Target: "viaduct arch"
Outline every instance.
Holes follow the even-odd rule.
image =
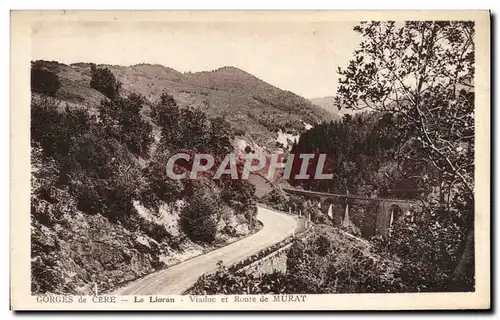
[[[391,226],[402,216],[412,208],[419,205],[419,201],[401,199],[379,198],[370,198],[351,195],[337,194],[302,190],[291,188],[281,188],[284,192],[303,196],[307,197],[316,203],[321,210],[326,214],[330,211],[330,207],[339,205],[343,206],[343,210],[335,215],[331,216],[336,222],[343,221],[348,218],[349,212],[348,207],[349,203],[355,203],[359,205],[373,206],[377,206],[375,221],[375,230],[372,231],[376,235],[387,235]]]

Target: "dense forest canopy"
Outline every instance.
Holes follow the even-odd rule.
[[[398,125],[399,119],[390,114],[385,114],[364,112],[352,116],[347,114],[342,120],[323,123],[313,128],[301,135],[299,140],[292,148],[291,153],[296,154],[307,153],[327,155],[323,173],[333,173],[333,178],[329,180],[313,180],[316,162],[311,161],[309,172],[311,177],[308,181],[292,180],[291,184],[318,191],[337,193],[348,193],[371,197],[386,197],[415,198],[421,195],[422,188],[426,186],[418,182],[413,168],[406,168],[397,161],[399,132]],[[300,159],[295,159],[291,177],[300,170],[301,164]],[[418,174],[425,174],[421,170]]]

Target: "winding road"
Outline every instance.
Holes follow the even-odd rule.
[[[297,220],[291,216],[258,206],[257,219],[262,222],[263,226],[261,230],[254,234],[243,239],[218,249],[191,259],[171,267],[151,274],[114,291],[112,294],[119,295],[141,295],[162,294],[166,295],[171,294],[181,294],[192,285],[193,285],[202,274],[212,272],[216,270],[218,261],[222,260],[225,265],[229,265],[239,262],[263,249],[280,241],[292,235],[297,226]]]

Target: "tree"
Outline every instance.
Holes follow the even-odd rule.
[[[378,119],[379,114],[360,113],[353,116],[346,116],[340,121],[320,124],[302,134],[298,142],[293,147],[291,153],[295,154],[291,174],[293,178],[301,169],[302,161],[298,158],[298,154],[305,153],[316,154],[316,158],[309,162],[308,173],[311,179],[305,180],[291,180],[291,184],[295,185],[299,184],[308,189],[326,192],[343,193],[347,191],[360,195],[371,196],[379,196],[385,186],[390,184],[374,174],[384,167],[394,163],[393,154],[398,128],[389,114]],[[326,154],[323,172],[333,174],[333,179],[323,180],[315,180],[314,177],[317,164],[318,154]],[[400,180],[395,178],[394,183]]]
[[[192,240],[196,242],[210,243],[214,241],[217,233],[218,214],[220,206],[217,200],[209,193],[205,194],[202,187],[199,183],[197,188],[193,195],[190,198],[189,202],[183,210],[180,217],[180,224],[183,230],[188,236]]]
[[[50,96],[55,96],[61,85],[59,78],[56,74],[48,70],[43,68],[35,62],[31,67],[31,89],[36,92]]]
[[[176,102],[173,96],[167,93],[163,93],[160,98],[160,102],[152,108],[152,117],[155,123],[160,126],[162,135],[161,139],[164,144],[174,145],[174,146],[179,144],[180,136],[180,129],[181,111]]]
[[[212,119],[208,119],[207,114],[200,110],[192,107],[180,108],[177,104],[173,96],[167,93],[163,93],[160,98],[160,102],[152,107],[152,117],[155,123],[160,126],[162,135],[161,140],[162,144],[167,145],[176,149],[184,149],[197,150],[202,149],[206,152],[212,152],[213,156],[223,159],[233,148],[231,143],[234,136],[233,131],[229,123],[223,117],[217,117]]]
[[[183,183],[179,180],[170,179],[167,175],[165,168],[165,166],[172,154],[167,150],[159,146],[151,157],[148,166],[143,169],[143,175],[147,181],[147,185],[142,195],[142,202],[149,207],[152,208],[158,209],[161,201],[168,202],[172,202],[180,198],[180,192],[181,194]]]
[[[213,149],[215,154],[220,156],[223,158],[229,153],[233,150],[232,141],[234,137],[231,126],[223,117],[217,117],[210,120],[211,125],[210,138],[208,142]]]
[[[131,152],[139,156],[147,156],[150,146],[153,141],[152,132],[152,125],[141,117],[140,112],[145,102],[145,98],[140,95],[132,93],[125,98],[118,97],[113,100],[102,100],[99,107],[100,117],[107,133],[109,135],[126,144],[129,148]]]
[[[401,146],[403,147],[400,160],[411,166],[422,162],[433,169],[434,174],[424,177],[427,181],[437,187],[436,198],[431,205],[436,205],[442,219],[456,219],[464,233],[468,234],[464,248],[462,258],[470,262],[457,265],[463,270],[455,270],[456,275],[463,274],[466,265],[470,266],[473,250],[474,148],[474,23],[467,21],[409,21],[400,26],[392,21],[385,22],[374,21],[361,23],[353,29],[364,37],[359,49],[355,50],[353,58],[345,69],[339,69],[340,78],[335,103],[339,108],[362,109],[366,108],[392,114],[401,119]]]
[[[109,68],[97,68],[95,64],[91,63],[91,79],[90,84],[91,88],[95,89],[110,99],[113,100],[119,97],[119,92],[121,88],[121,82],[117,81],[115,77]]]
[[[85,109],[71,109],[66,106],[62,111],[57,108],[58,102],[52,98],[45,98],[39,99],[33,99],[31,103],[31,137],[33,142],[38,142],[43,150],[44,155],[48,157],[52,157],[59,161],[65,160],[72,145],[75,144],[74,140],[78,137],[86,133],[95,122],[95,117],[90,116]]]
[[[203,111],[193,108],[189,107],[181,110],[182,112],[182,120],[180,129],[181,143],[180,145],[188,149],[208,148],[210,145],[210,123],[207,116]]]

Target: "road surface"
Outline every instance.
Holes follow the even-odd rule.
[[[112,294],[119,295],[123,295],[180,294],[193,285],[202,274],[212,272],[217,269],[217,262],[221,260],[227,266],[239,262],[263,249],[280,241],[292,235],[297,226],[297,221],[291,216],[268,209],[262,207],[258,207],[257,219],[262,222],[263,226],[260,231],[250,236],[221,248],[202,255],[179,264],[154,273],[142,278],[114,291]]]

